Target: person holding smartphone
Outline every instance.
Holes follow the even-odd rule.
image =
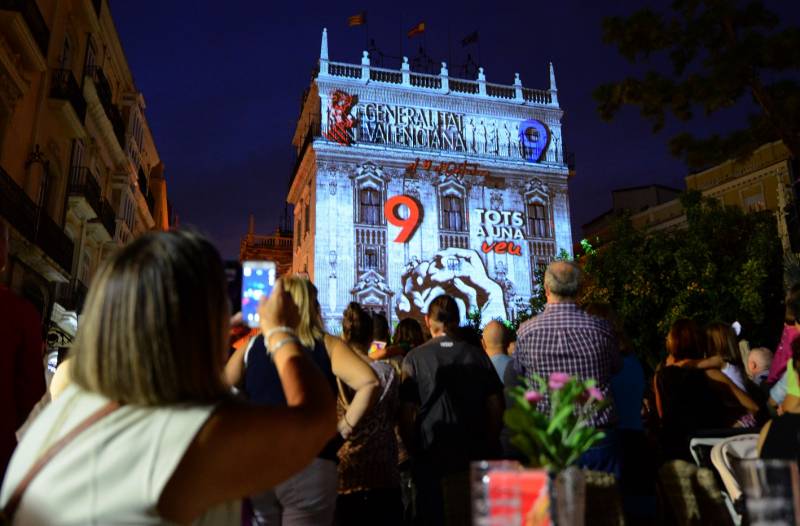
[[[299,277],[283,278],[285,289],[290,295],[299,313],[299,319],[296,332],[305,352],[323,372],[331,393],[337,393],[339,381],[353,393],[347,410],[338,421],[338,436],[331,435],[331,440],[319,450],[317,456],[307,468],[272,490],[251,496],[255,525],[292,525],[325,526],[333,523],[337,496],[337,452],[343,441],[347,439],[366,413],[375,405],[380,393],[380,381],[368,363],[339,338],[326,333],[320,314],[316,288],[309,280]],[[267,353],[264,335],[259,335],[247,346],[236,351],[226,364],[225,375],[229,385],[239,387],[252,403],[265,406],[281,406],[286,405],[274,364]]]
[[[71,385],[41,413],[16,449],[0,492],[0,505],[6,515],[17,502],[12,524],[108,524],[121,522],[143,524],[241,524],[240,499],[275,486],[307,465],[336,431],[335,401],[325,377],[302,349],[296,330],[300,317],[294,302],[279,280],[259,308],[261,328],[286,401],[282,407],[255,407],[233,399],[223,377],[230,318],[221,258],[210,242],[192,233],[173,231],[146,234],[124,247],[105,262],[93,280],[70,359]],[[69,445],[52,456],[24,491],[20,501],[15,494],[44,452],[63,437]]]

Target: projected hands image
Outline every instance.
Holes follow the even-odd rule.
[[[401,278],[402,292],[398,299],[397,314],[399,318],[411,316],[420,319],[424,317],[431,301],[441,294],[449,294],[455,298],[461,312],[463,321],[468,313],[479,309],[485,322],[497,317],[506,318],[506,310],[501,286],[489,277],[483,262],[477,252],[467,249],[449,248],[438,252],[429,260],[413,261]]]

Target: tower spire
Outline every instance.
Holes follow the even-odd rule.
[[[553,64],[551,61],[549,64],[549,85],[550,85],[549,89],[551,96],[551,100],[553,105],[558,106],[557,88],[556,83],[554,69]]]
[[[325,61],[329,60],[328,51],[327,28],[323,28],[320,55],[320,59]]]

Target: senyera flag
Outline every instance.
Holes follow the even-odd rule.
[[[425,22],[420,22],[410,29],[408,33],[408,37],[411,38],[419,34],[424,33],[425,29]]]
[[[348,17],[348,27],[353,27],[360,26],[366,24],[366,13],[367,12],[363,11],[355,15]]]

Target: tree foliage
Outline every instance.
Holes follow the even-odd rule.
[[[767,9],[762,0],[674,0],[670,11],[666,14],[647,9],[640,10],[627,17],[608,17],[603,22],[604,42],[615,45],[623,57],[632,63],[646,63],[650,69],[641,75],[602,85],[595,90],[594,95],[601,117],[610,121],[625,104],[638,107],[642,116],[652,123],[654,132],[662,129],[669,113],[681,121],[689,121],[698,110],[708,115],[733,106],[749,97],[757,108],[740,128],[724,135],[719,134],[698,138],[689,133],[681,133],[671,138],[670,149],[674,155],[684,159],[691,168],[704,168],[731,158],[745,158],[760,145],[777,140],[783,141],[796,159],[800,158],[800,86],[797,74],[800,68],[800,27],[780,28],[778,17]]]
[[[704,198],[696,191],[681,196],[687,219],[686,228],[648,232],[636,230],[625,216],[616,223],[613,242],[596,250],[589,250],[582,258],[587,282],[580,301],[607,303],[615,309],[639,357],[652,367],[664,357],[664,340],[670,326],[677,319],[687,317],[703,324],[715,321],[732,322],[738,320],[744,328],[743,336],[753,344],[774,347],[780,334],[782,319],[782,254],[774,217],[770,212],[746,213],[737,207],[726,206],[714,199]]]

